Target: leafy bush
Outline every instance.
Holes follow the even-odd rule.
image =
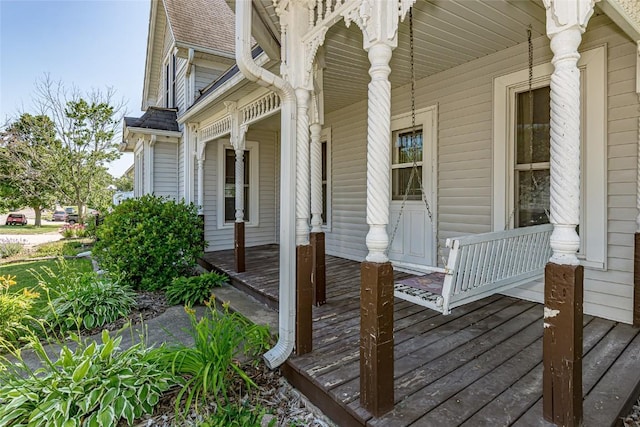
[[[61,240],[54,242],[45,243],[37,246],[33,255],[38,257],[47,256],[74,256],[81,252],[86,250],[91,245],[91,241],[88,239],[83,239],[79,240]]]
[[[88,329],[99,327],[116,320],[121,317],[127,316],[135,302],[135,293],[128,287],[111,278],[99,277],[96,272],[79,272],[71,268],[66,261],[60,260],[58,262],[59,274],[54,273],[51,269],[44,269],[44,275],[40,274],[38,278],[41,286],[48,294],[48,302],[44,317],[47,322],[53,326],[62,330],[66,330],[81,326]]]
[[[0,258],[5,258],[17,255],[23,250],[24,245],[24,241],[13,239],[0,239]]]
[[[72,337],[77,347],[73,351],[66,345],[62,345],[58,359],[54,361],[46,353],[42,343],[34,336],[30,343],[42,366],[34,372],[23,362],[17,350],[13,356],[18,358],[19,364],[10,363],[5,358],[0,365],[0,426],[24,425],[69,426],[116,426],[121,419],[125,419],[128,425],[132,425],[135,418],[152,411],[162,393],[176,380],[158,364],[156,354],[159,350],[148,349],[141,342],[119,353],[120,337],[112,338],[107,331],[102,331],[102,343],[81,341],[77,336]]]
[[[228,277],[224,274],[215,272],[203,274],[198,276],[174,278],[167,289],[165,294],[168,303],[172,305],[185,304],[190,306],[202,303],[211,297],[211,290],[215,287],[219,287],[228,281]]]
[[[97,241],[94,247],[93,255],[105,270],[119,273],[124,281],[136,289],[151,290],[164,289],[170,284],[172,279],[181,275],[190,267],[195,266],[196,259],[203,254],[204,242],[196,206],[192,204],[178,203],[169,199],[147,195],[137,199],[127,199],[104,217],[104,221],[97,230]]]
[[[192,347],[181,344],[168,347],[161,354],[161,359],[167,364],[167,368],[176,374],[187,376],[188,379],[176,399],[176,413],[185,395],[184,411],[188,412],[192,404],[201,401],[205,401],[208,395],[227,401],[227,388],[234,374],[240,376],[248,387],[256,385],[242,368],[238,360],[241,354],[254,359],[269,346],[270,336],[268,327],[254,324],[237,312],[230,313],[225,303],[222,312],[216,309],[214,296],[205,303],[209,308],[209,313],[198,320],[195,315],[195,311],[188,307],[184,307],[190,318],[191,328],[189,332],[195,340]]]
[[[17,341],[20,337],[23,331],[23,326],[31,308],[34,300],[40,295],[23,287],[22,292],[11,293],[10,288],[16,284],[15,276],[6,275],[8,276],[0,276],[0,343],[5,343],[6,341],[13,342]]]

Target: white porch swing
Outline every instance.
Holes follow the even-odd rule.
[[[415,115],[415,82],[413,20],[412,11],[409,11],[411,84],[411,94],[413,167],[407,184],[402,203],[388,247],[390,248],[397,231],[401,216],[412,187],[413,179],[417,180],[438,247],[438,253],[442,258],[444,269],[433,268],[433,272],[420,276],[395,282],[394,296],[448,315],[454,308],[518,286],[543,276],[545,266],[552,254],[549,242],[550,236],[553,228],[551,224],[545,224],[447,239],[446,245],[449,249],[448,259],[442,256],[437,231],[437,227],[418,172]],[[533,126],[532,61],[531,29],[528,33],[529,47],[529,78],[530,126]],[[529,132],[529,146],[531,158],[533,149],[533,132],[532,127]],[[531,168],[530,173],[533,189],[540,190]],[[516,204],[507,223],[507,228],[517,208]]]

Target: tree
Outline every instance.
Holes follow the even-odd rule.
[[[42,80],[36,83],[36,104],[52,118],[57,136],[60,140],[60,147],[50,153],[53,162],[57,165],[59,178],[55,183],[55,188],[61,199],[76,206],[78,210],[79,220],[83,220],[86,206],[93,200],[105,199],[103,193],[110,198],[105,179],[107,172],[106,164],[120,157],[117,140],[120,129],[119,125],[123,111],[123,102],[114,103],[115,90],[108,88],[105,92],[95,89],[83,95],[75,86],[69,89],[61,82],[53,82],[48,75]]]
[[[55,166],[48,155],[50,151],[59,149],[60,144],[56,139],[54,125],[50,118],[45,115],[34,116],[25,112],[14,122],[6,126],[2,133],[2,138],[0,144],[0,194],[3,200],[3,207],[12,209],[24,206],[30,206],[35,211],[35,226],[41,226],[41,210],[54,204],[55,196]]]
[[[114,180],[114,184],[116,187],[118,191],[133,191],[133,180],[131,176],[125,175],[120,176],[122,177],[117,178]]]

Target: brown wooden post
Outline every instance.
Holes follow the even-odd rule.
[[[633,311],[633,327],[640,327],[640,233],[635,233],[634,261],[634,288]]]
[[[313,290],[313,301],[314,305],[319,306],[326,303],[326,276],[325,253],[325,236],[323,232],[312,232],[310,235],[310,240],[312,248],[312,260],[313,260],[311,281]]]
[[[543,414],[545,419],[559,426],[579,426],[582,422],[582,358],[583,336],[583,267],[578,265],[562,265],[549,262],[545,270],[545,294],[543,352]]]
[[[393,307],[394,290],[393,281],[393,268],[390,262],[380,263],[375,263],[364,261],[361,266],[361,312],[360,335],[360,393],[361,405],[375,416],[378,417],[392,409],[394,405],[394,370]]]
[[[240,273],[245,271],[245,222],[235,222],[234,231],[234,248],[235,262],[236,272]]]
[[[311,279],[312,257],[312,249],[311,245],[298,245],[296,249],[296,343],[295,347],[297,355],[305,354],[312,351],[312,292]]]

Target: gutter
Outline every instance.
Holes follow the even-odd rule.
[[[277,93],[281,98],[281,137],[280,238],[279,313],[279,336],[277,344],[263,356],[268,368],[273,369],[284,363],[293,350],[295,342],[295,324],[296,314],[295,310],[296,284],[295,203],[290,203],[290,196],[295,195],[296,181],[296,100],[294,90],[288,82],[258,65],[251,56],[252,0],[237,0],[236,5],[236,61],[239,69],[246,78]]]

